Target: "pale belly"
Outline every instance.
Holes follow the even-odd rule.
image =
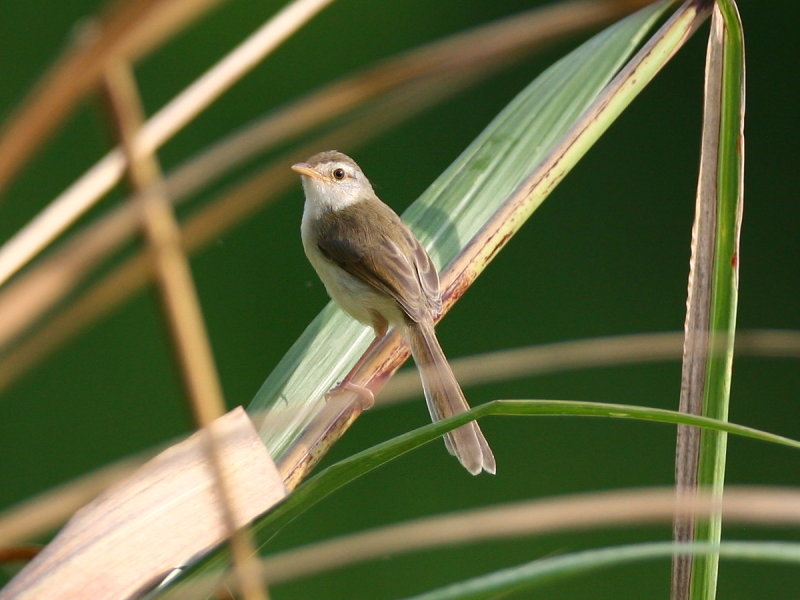
[[[387,320],[391,326],[401,325],[404,321],[404,314],[395,300],[345,271],[338,266],[326,259],[316,247],[311,248],[303,244],[307,257],[323,283],[329,296],[345,311],[357,320],[367,325],[373,326],[375,312]]]

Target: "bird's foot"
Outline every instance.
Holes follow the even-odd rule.
[[[349,392],[355,394],[358,398],[362,411],[367,410],[373,407],[375,400],[373,392],[369,388],[358,385],[350,381],[345,380],[337,385],[325,394],[326,399],[329,400],[336,396]]]

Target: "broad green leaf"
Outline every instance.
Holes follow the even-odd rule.
[[[569,131],[604,88],[669,3],[658,1],[601,32],[540,75],[506,108],[404,215],[440,268],[450,263],[546,156],[553,146]],[[251,414],[271,408],[260,432],[273,457],[280,458],[325,406],[324,394],[345,375],[370,342],[373,333],[330,303],[309,326],[266,380],[249,407]]]

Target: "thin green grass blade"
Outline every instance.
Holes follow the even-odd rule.
[[[698,497],[696,502],[677,497],[673,487],[601,491],[511,502],[420,518],[343,535],[286,550],[269,553],[260,563],[262,577],[272,585],[284,585],[288,582],[317,576],[322,573],[350,568],[389,556],[395,557],[442,548],[553,534],[557,532],[594,530],[607,526],[647,525],[661,522],[678,511],[705,514],[713,506],[708,497]],[[745,487],[727,489],[723,507],[726,518],[742,523],[788,527],[800,525],[800,489]],[[171,600],[187,600],[206,596],[216,589],[236,585],[235,573],[218,571],[204,576],[165,596]]]
[[[668,424],[682,424],[695,426],[785,446],[800,450],[800,441],[720,420],[670,410],[620,404],[559,400],[495,400],[450,418],[423,426],[365,450],[328,467],[297,488],[282,504],[255,524],[254,531],[259,539],[266,541],[280,529],[314,504],[338,489],[384,464],[416,448],[436,439],[444,433],[473,419],[492,415],[597,417],[649,421]]]
[[[667,424],[683,424],[719,431],[800,450],[800,441],[732,423],[670,410],[620,404],[559,400],[496,400],[473,408],[469,411],[444,420],[429,424],[381,443],[329,466],[302,484],[283,502],[253,525],[253,531],[259,541],[266,543],[280,530],[315,504],[340,488],[392,460],[438,438],[443,434],[473,419],[488,416],[564,416],[595,417],[649,421]],[[191,570],[193,574],[220,572],[228,561],[225,552],[218,552]],[[176,593],[180,591],[181,583],[175,586]]]
[[[544,72],[506,108],[404,215],[439,267],[449,264],[546,155],[553,145],[562,138],[611,79],[669,3],[657,2],[604,30]],[[372,336],[371,330],[357,323],[330,303],[309,326],[266,380],[249,407],[251,414],[272,407],[281,417],[266,420],[260,432],[272,455],[278,459],[324,408],[324,394],[343,377],[366,348]]]
[[[739,238],[743,200],[744,141],[743,136],[744,102],[744,39],[740,17],[734,0],[721,0],[716,3],[712,20],[712,43],[721,44],[721,54],[718,156],[716,179],[717,215],[709,326],[709,348],[717,348],[724,343],[725,351],[709,353],[706,370],[703,415],[725,421],[728,417],[738,293]],[[715,495],[723,495],[727,436],[722,432],[704,430],[700,438],[697,479],[699,487],[709,487]],[[715,553],[695,556],[692,572],[690,597],[694,600],[712,600],[716,597],[718,558]],[[717,543],[721,538],[721,515],[697,522],[695,541]]]
[[[697,556],[717,554],[730,559],[795,564],[800,562],[800,544],[772,542],[726,542],[719,544],[697,543],[679,544],[664,542],[656,542],[590,550],[541,559],[516,567],[500,570],[405,599],[410,600],[479,600],[531,589],[543,584],[565,577],[585,574],[620,565],[668,557],[676,553],[689,553]],[[632,589],[626,592],[636,594]]]

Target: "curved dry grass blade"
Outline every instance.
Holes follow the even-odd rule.
[[[135,198],[150,249],[166,322],[169,326],[177,360],[187,394],[187,400],[197,426],[206,431],[203,447],[212,473],[224,525],[227,533],[238,584],[246,600],[266,600],[267,596],[259,578],[255,577],[252,563],[255,550],[248,528],[237,529],[237,524],[242,520],[233,507],[233,485],[230,474],[224,468],[221,456],[222,443],[210,425],[225,413],[225,405],[215,363],[188,261],[183,249],[180,231],[170,200],[165,195],[160,165],[152,152],[143,149],[137,139],[144,117],[136,81],[129,63],[116,62],[108,65],[104,77],[104,87],[133,187],[138,193]]]
[[[384,557],[434,548],[541,535],[555,532],[576,531],[602,527],[669,522],[677,514],[706,516],[715,511],[722,511],[726,518],[734,522],[774,526],[800,525],[800,490],[762,487],[735,487],[730,490],[723,501],[708,495],[676,496],[673,488],[621,490],[577,494],[552,498],[523,501],[423,518],[335,538],[266,556],[261,562],[261,573],[265,580],[277,584],[317,574],[322,572]],[[185,586],[163,595],[164,599],[194,598],[210,593],[219,585],[231,585],[235,583],[229,575],[221,579],[218,573],[199,578]]]
[[[714,173],[718,158],[716,145],[718,130],[710,131],[720,124],[709,121],[709,107],[719,106],[719,88],[711,84],[712,63],[720,61],[718,55],[712,56],[713,43],[709,40],[706,74],[704,129],[694,222],[692,230],[692,250],[690,259],[684,346],[679,409],[690,414],[703,415],[703,403],[708,355],[711,287],[716,219],[716,186]],[[676,445],[676,493],[684,493],[697,487],[697,472],[701,430],[687,426],[678,426]],[[682,554],[673,557],[671,572],[671,600],[685,600],[689,597],[694,556]],[[673,539],[678,542],[693,540],[695,524],[690,514],[676,518],[673,527]]]
[[[39,494],[4,510],[0,515],[0,547],[21,543],[51,531],[64,522],[78,509],[94,498],[104,490],[121,480],[151,457],[154,452],[148,452],[115,462],[74,480]]]
[[[335,568],[384,556],[430,548],[564,531],[572,531],[598,527],[663,522],[671,520],[676,513],[704,516],[720,510],[729,521],[775,526],[800,524],[800,490],[786,489],[737,487],[730,489],[723,502],[708,495],[676,496],[672,488],[598,492],[514,503],[425,518],[345,536],[282,552],[265,558],[261,566],[268,581],[278,583]]]
[[[574,30],[573,17],[580,27],[607,19],[629,7],[626,0],[608,6],[603,2],[581,0],[556,7],[541,8],[425,46],[320,91],[276,114],[270,115],[242,132],[234,134],[179,168],[166,179],[167,193],[180,199],[219,173],[219,165],[232,166],[276,141],[284,123],[300,120],[309,125],[317,122],[305,113],[317,106],[331,104],[348,87],[355,87],[368,101],[376,88],[383,88],[372,80],[402,81],[401,73],[411,81],[354,119],[347,128],[309,145],[286,159],[288,165],[322,147],[351,147],[479,79],[490,71],[487,67],[469,61],[487,61],[495,67],[506,65],[502,52],[511,50],[510,60],[524,48],[536,46],[556,35],[564,35]],[[127,203],[68,241],[59,251],[13,283],[0,296],[0,352],[35,319],[78,284],[103,256],[111,252],[131,234],[135,225],[135,216]],[[139,259],[131,259],[79,298],[74,304],[55,315],[50,323],[9,353],[0,364],[0,391],[89,322],[103,315],[141,286],[149,275]],[[186,227],[187,248],[192,251],[254,211],[266,201],[265,193],[277,194],[289,184],[292,176],[287,171],[270,169],[241,185],[227,197],[202,210]],[[448,75],[429,64],[445,63],[452,72]],[[494,38],[504,40],[498,44],[487,43]]]
[[[720,88],[712,82],[711,72],[719,66],[720,56],[715,44],[709,41],[706,69],[704,130],[696,201],[695,218],[692,230],[692,251],[690,261],[681,386],[679,408],[683,412],[699,415],[703,413],[703,400],[709,351],[709,330],[712,272],[716,223],[716,165],[718,161],[717,146],[719,121],[714,119],[708,110],[719,110]],[[682,493],[696,488],[698,461],[701,431],[695,427],[678,426],[676,446],[676,491]],[[693,555],[677,555],[672,559],[671,596],[673,600],[686,600],[689,596]],[[677,542],[693,540],[695,523],[689,515],[675,519],[672,538]]]
[[[444,314],[581,157],[700,24],[709,12],[687,1],[610,82],[606,82],[634,48],[652,20],[667,5],[657,3],[607,29],[548,70],[515,99],[410,209],[403,215],[438,265],[448,265],[441,273]],[[336,407],[322,400],[335,381],[342,379],[369,342],[371,332],[329,304],[304,333],[265,382],[249,408],[254,411],[301,407],[300,420],[282,431],[263,429],[262,434],[284,473],[295,473],[286,481],[289,488],[299,481],[361,412],[355,397],[342,394]],[[377,391],[409,355],[397,334],[390,334],[376,347],[359,372],[348,375],[354,383]],[[625,36],[614,37],[616,31],[625,31]]]
[[[536,586],[549,584],[555,579],[584,575],[596,571],[606,572],[608,568],[642,561],[664,558],[677,553],[699,555],[716,552],[727,558],[775,563],[800,564],[800,544],[783,542],[757,542],[723,542],[719,544],[694,543],[682,544],[663,542],[650,542],[577,551],[538,559],[527,563],[494,571],[411,597],[403,600],[492,600],[505,597],[512,593],[517,595]],[[159,596],[171,600],[187,600],[197,598],[198,593],[210,593],[216,590],[229,588],[215,588],[213,578],[209,576]]]
[[[677,411],[638,406],[580,401],[548,400],[495,400],[454,416],[429,424],[376,445],[331,465],[302,484],[280,505],[265,515],[254,526],[254,530],[262,540],[268,540],[304,512],[340,488],[404,454],[432,441],[446,432],[475,419],[491,415],[566,416],[633,420],[665,424],[690,424],[800,450],[800,441],[728,422],[688,414]],[[191,573],[189,577],[197,577],[200,573],[222,568],[226,558],[217,554]]]
[[[509,66],[526,52],[549,41],[617,17],[631,7],[627,1],[609,3],[598,0],[575,0],[549,7],[542,7],[423,46],[327,86],[286,107],[249,124],[183,164],[168,175],[165,188],[170,197],[179,201],[252,157],[320,124],[386,94],[405,93],[410,105],[420,110],[435,99],[454,94],[500,68]],[[96,268],[101,260],[117,249],[131,236],[136,224],[135,216],[126,202],[75,234],[58,249],[0,291],[0,353],[4,350],[39,318],[72,290]]]
[[[744,45],[741,24],[735,2],[715,3],[707,54],[702,147],[687,307],[686,338],[680,410],[726,420],[728,414],[738,291],[739,237],[743,199]],[[676,453],[676,486],[680,492],[707,486],[721,496],[724,485],[726,438],[725,434],[700,432],[691,428],[680,428]],[[716,592],[717,559],[712,555],[695,557],[675,556],[672,569],[672,599],[684,599],[713,600]],[[690,518],[675,520],[674,541],[698,540],[718,543],[721,535],[721,518],[713,515],[709,520],[696,523]]]
[[[460,382],[464,387],[513,377],[537,375],[565,370],[639,363],[646,360],[676,360],[680,358],[683,334],[676,332],[610,337],[542,345],[451,360],[451,364]],[[146,457],[134,457],[108,466],[70,482],[0,513],[0,546],[19,543],[50,531],[104,489],[144,461]],[[738,332],[736,343],[736,356],[760,356],[800,358],[800,331],[753,330]],[[418,375],[415,370],[408,369],[395,375],[383,390],[376,408],[384,406],[421,394]]]
[[[611,367],[680,359],[684,334],[677,332],[666,332],[613,336],[537,345],[453,359],[449,360],[460,384],[464,387],[564,371],[600,367]],[[750,330],[737,333],[735,352],[737,356],[763,356],[787,358],[800,358],[800,331],[784,330]],[[376,400],[376,408],[389,405],[421,394],[420,379],[415,369],[405,369],[391,378]]]
[[[137,141],[145,150],[153,152],[215,100],[247,72],[332,0],[294,0],[152,116],[142,128]],[[4,283],[96,203],[121,177],[125,166],[122,152],[117,148],[106,155],[50,204],[11,239],[0,248],[0,286]]]
[[[220,0],[117,0],[105,14],[82,27],[81,33],[55,62],[4,125],[0,138],[0,193],[4,189],[14,174],[74,106],[80,98],[99,82],[106,62],[110,56],[134,61],[171,37],[216,4]]]
[[[195,187],[217,176],[258,152],[262,152],[279,142],[285,142],[308,130],[388,93],[426,81],[441,83],[443,78],[453,80],[453,95],[468,83],[477,81],[502,68],[508,67],[525,54],[550,42],[621,17],[651,0],[620,0],[611,2],[594,0],[570,0],[553,5],[540,7],[432,42],[383,61],[354,75],[325,86],[287,107],[255,123],[209,151],[174,175],[174,184],[182,190],[183,185]]]
[[[37,600],[43,598],[90,598],[94,600],[116,600],[122,598],[137,598],[176,566],[185,564],[200,552],[207,552],[224,541],[230,530],[219,498],[217,482],[208,467],[207,444],[209,433],[219,442],[220,461],[223,465],[235,505],[236,527],[245,527],[251,520],[283,499],[285,492],[279,474],[244,410],[239,407],[162,452],[126,480],[106,491],[78,512],[33,561],[24,567],[0,593],[2,600]],[[261,580],[256,574],[254,586],[261,588]]]
[[[559,556],[543,558],[507,569],[500,570],[460,582],[426,593],[407,598],[403,600],[492,600],[514,592],[519,592],[550,583],[555,579],[595,572],[604,573],[608,568],[666,557],[678,553],[683,553],[701,556],[710,553],[717,553],[730,559],[755,561],[796,565],[800,563],[800,544],[784,542],[724,542],[720,544],[692,543],[683,544],[660,542],[653,542],[581,551]]]
[[[319,147],[339,147],[346,149],[369,140],[452,89],[451,83],[443,86],[412,87],[379,103],[347,124],[275,161],[267,168],[222,194],[187,219],[184,225],[184,242],[189,253],[209,243],[227,229],[242,221],[295,183],[293,174],[287,166],[313,153]],[[144,286],[152,274],[142,253],[128,259],[78,297],[74,302],[53,316],[49,322],[4,356],[0,364],[0,391],[4,390],[16,379],[90,323],[106,314]],[[112,214],[107,228],[91,229],[98,244],[115,244],[114,234],[133,225],[122,212]],[[39,280],[49,286],[48,273],[58,273],[57,265],[50,265],[39,279],[33,281],[19,294],[35,292]],[[58,275],[55,282],[64,281]]]
[[[124,241],[131,238],[137,227],[137,212],[134,208],[134,203],[128,200],[68,239],[54,251],[0,290],[0,354],[6,353],[16,343],[20,343],[24,334],[29,330],[62,299],[77,287],[99,264],[102,259],[121,247]]]
[[[138,193],[135,197],[147,241],[150,247],[166,319],[169,324],[178,355],[185,387],[191,398],[197,424],[203,428],[225,412],[225,405],[190,268],[182,246],[181,234],[170,202],[164,194],[160,165],[150,151],[143,148],[138,139],[138,131],[143,121],[143,112],[133,74],[127,64],[117,63],[108,67],[105,77],[105,88],[133,186]]]

